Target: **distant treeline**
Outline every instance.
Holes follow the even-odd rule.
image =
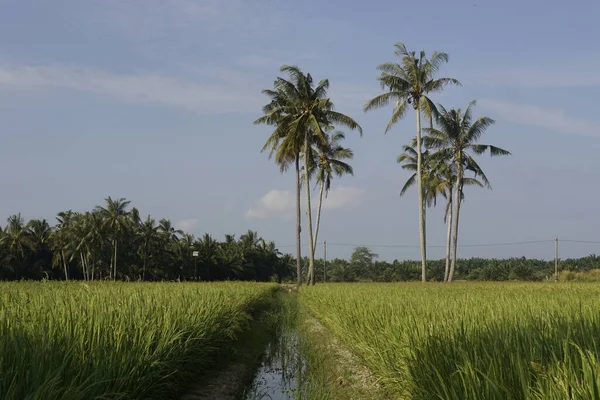
[[[325,273],[328,282],[347,282],[370,281],[381,282],[414,281],[421,280],[421,261],[401,261],[395,260],[391,262],[377,260],[377,255],[365,247],[357,247],[353,253],[350,260],[340,259],[329,260],[326,264]],[[518,280],[529,281],[540,281],[554,278],[554,261],[523,258],[494,259],[476,258],[458,260],[454,279],[467,280],[496,281]],[[600,256],[590,255],[579,259],[567,259],[559,261],[559,271],[583,272],[600,268]],[[429,280],[436,281],[443,281],[445,266],[445,260],[429,260],[427,265],[428,269],[427,274]],[[323,260],[317,260],[317,280],[323,281]]]
[[[58,214],[54,226],[43,219],[36,219],[26,222],[19,214],[8,217],[6,226],[0,230],[0,280],[76,279],[81,280],[133,280],[160,281],[164,280],[209,281],[231,280],[296,282],[297,275],[294,256],[280,253],[274,242],[262,240],[256,232],[249,231],[237,237],[226,234],[223,240],[217,240],[208,234],[198,238],[175,228],[168,219],[156,220],[149,216],[142,220],[137,208],[129,208],[130,201],[108,197],[103,205],[86,212],[65,211]],[[371,281],[380,282],[415,281],[421,278],[421,261],[378,261],[378,256],[366,247],[356,247],[350,259],[315,260],[316,282],[348,282]],[[457,260],[456,278],[468,280],[541,280],[553,278],[555,262],[522,258],[498,259],[471,258]],[[560,271],[584,272],[600,268],[600,257],[591,255],[583,258],[560,261]],[[427,275],[431,281],[443,281],[445,260],[430,260]],[[302,263],[303,282],[308,274],[309,258],[303,258]]]
[[[179,230],[167,219],[156,220],[149,216],[142,220],[138,209],[129,207],[130,202],[124,199],[113,199],[108,197],[103,205],[86,212],[65,211],[59,213],[53,226],[46,219],[34,219],[27,222],[19,214],[8,217],[7,225],[0,229],[0,280],[76,279],[81,280],[149,280],[153,281],[172,280],[231,280],[276,281],[288,280],[295,276],[292,256],[283,256],[275,247],[275,243],[265,241],[255,232],[249,231],[237,238],[233,235],[226,235],[223,240],[217,240],[207,234],[199,238]]]

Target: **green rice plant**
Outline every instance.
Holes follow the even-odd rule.
[[[581,283],[499,283],[423,284],[409,283],[405,284],[334,284],[302,289],[300,300],[371,369],[388,388],[392,388],[397,398],[436,399],[599,399],[600,369],[600,286]]]
[[[252,313],[266,306],[277,286],[272,284],[239,283],[136,283],[17,282],[0,284],[0,399],[118,399],[177,398],[190,378],[213,363],[219,351],[247,330]]]

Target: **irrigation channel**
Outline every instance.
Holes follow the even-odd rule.
[[[287,287],[275,294],[271,307],[255,317],[252,328],[238,344],[235,357],[229,359],[201,381],[179,400],[197,400],[201,399],[224,400],[251,400],[268,399],[272,400],[337,399],[347,398],[376,400],[378,387],[370,377],[370,373],[360,366],[356,358],[338,343],[321,324],[304,311],[298,301],[298,295]]]

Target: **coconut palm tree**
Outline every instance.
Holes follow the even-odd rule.
[[[95,210],[99,212],[104,219],[106,228],[111,236],[111,240],[113,248],[113,254],[111,258],[112,274],[113,280],[116,280],[117,268],[117,258],[118,244],[122,236],[128,227],[130,222],[127,218],[128,213],[127,208],[131,202],[124,198],[114,199],[109,197],[105,199],[106,203],[106,207],[97,206]]]
[[[326,145],[322,146],[318,146],[315,150],[316,153],[314,157],[317,161],[316,165],[313,165],[313,171],[316,170],[316,178],[320,185],[319,196],[319,200],[317,208],[315,231],[313,242],[313,259],[317,242],[320,224],[323,199],[323,195],[326,199],[331,187],[331,182],[334,176],[340,177],[346,174],[353,175],[353,168],[342,160],[348,160],[353,158],[353,153],[351,149],[342,146],[341,141],[345,139],[344,132],[337,131],[327,135]],[[314,285],[315,281],[314,270],[309,277],[310,284]]]
[[[148,216],[146,220],[138,225],[137,232],[137,238],[140,244],[140,251],[143,264],[142,271],[142,282],[145,278],[147,267],[147,263],[150,253],[153,248],[158,247],[161,242],[162,238],[160,231],[160,226],[156,226],[155,220]]]
[[[7,220],[7,224],[4,229],[4,233],[2,236],[3,243],[8,250],[8,261],[11,265],[15,262],[24,261],[26,257],[27,252],[34,250],[35,244],[23,219],[20,214],[10,216]],[[13,266],[13,269],[18,279],[20,274],[18,266]]]
[[[67,237],[69,233],[69,229],[73,214],[73,211],[70,210],[58,213],[57,218],[56,216],[57,224],[52,238],[53,260],[53,267],[57,267],[62,266],[64,270],[65,280],[69,281],[68,267],[67,263],[68,259],[68,255],[65,253],[68,240]]]
[[[474,155],[480,155],[488,151],[493,156],[510,155],[510,152],[496,146],[478,143],[487,128],[496,122],[489,117],[482,117],[474,121],[472,119],[472,108],[477,104],[473,100],[464,111],[457,109],[447,110],[439,104],[436,121],[439,128],[426,128],[428,134],[427,145],[432,148],[437,150],[437,157],[448,160],[452,163],[455,171],[454,198],[452,245],[452,257],[450,269],[448,276],[448,282],[452,281],[456,265],[460,206],[462,199],[461,194],[466,181],[465,171],[472,171],[476,178],[481,179],[483,185],[491,189],[489,181],[481,168],[475,160]]]
[[[179,240],[179,235],[183,235],[183,231],[180,229],[176,229],[173,225],[171,221],[163,218],[159,222],[159,231],[163,233],[168,242],[175,242]]]
[[[298,286],[301,286],[300,211],[300,167],[299,162],[302,154],[304,162],[304,179],[306,191],[307,225],[309,245],[309,271],[314,270],[314,260],[309,171],[314,160],[312,156],[312,148],[315,144],[326,145],[326,137],[324,128],[334,125],[345,126],[352,130],[358,130],[362,136],[362,130],[359,124],[351,118],[343,114],[333,110],[333,102],[326,96],[329,85],[329,80],[322,80],[314,87],[312,75],[303,73],[297,66],[290,66],[284,65],[279,70],[289,75],[289,80],[278,77],[274,84],[274,89],[262,90],[271,100],[263,109],[264,116],[256,120],[254,124],[266,124],[275,126],[275,130],[264,145],[263,150],[270,149],[270,156],[275,156],[275,160],[282,171],[286,171],[290,164],[294,163],[296,168],[297,254]]]
[[[382,88],[387,88],[387,92],[377,96],[367,102],[364,107],[365,111],[385,106],[391,102],[395,103],[391,118],[386,128],[386,133],[404,116],[409,106],[412,106],[416,113],[417,127],[416,151],[417,155],[417,176],[419,225],[422,271],[422,281],[426,281],[426,242],[425,219],[425,204],[423,196],[422,179],[421,128],[421,116],[422,112],[431,117],[435,112],[435,105],[427,96],[428,94],[442,91],[444,87],[450,84],[460,85],[460,82],[452,78],[436,78],[437,73],[442,64],[448,62],[448,55],[444,53],[434,52],[429,60],[427,58],[425,52],[421,51],[418,57],[414,51],[408,51],[405,45],[397,42],[395,54],[400,58],[400,63],[389,62],[382,64],[377,67],[381,72],[379,78]]]
[[[440,186],[441,180],[438,161],[432,158],[429,151],[425,150],[422,154],[422,180],[423,198],[427,207],[431,207],[437,205],[437,198],[443,193]],[[400,194],[401,197],[405,195],[409,188],[415,185],[417,181],[417,169],[418,157],[413,140],[410,145],[403,146],[404,152],[397,157],[397,162],[401,164],[403,169],[414,172],[407,180],[401,189]],[[424,214],[424,219],[426,222],[426,214]]]

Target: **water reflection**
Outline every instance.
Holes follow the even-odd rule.
[[[246,400],[269,399],[278,400],[299,399],[300,389],[306,372],[307,364],[302,355],[300,348],[299,338],[295,331],[288,329],[284,329],[267,347],[264,356],[252,384],[247,390],[243,398]]]

